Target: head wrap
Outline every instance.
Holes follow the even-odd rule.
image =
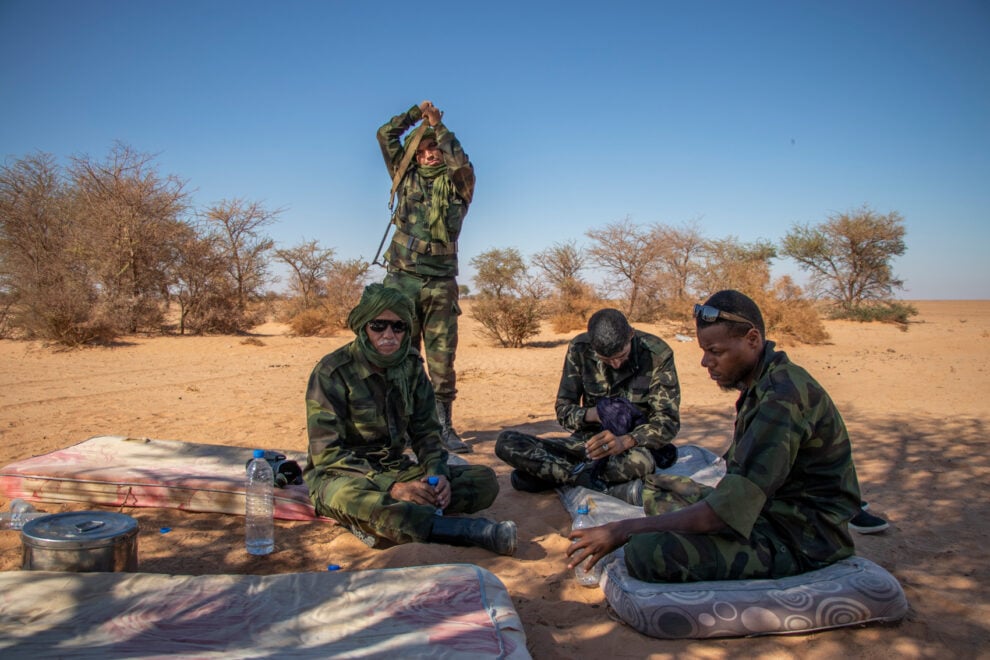
[[[406,360],[411,342],[411,333],[413,313],[413,305],[409,298],[399,290],[387,287],[378,282],[365,287],[360,301],[351,311],[347,320],[348,325],[355,334],[357,339],[351,344],[350,350],[353,355],[358,356],[375,366],[385,370],[386,379],[399,390],[406,415],[412,413],[412,405],[409,383],[414,361]],[[386,310],[392,311],[410,328],[402,337],[399,349],[390,355],[384,355],[378,352],[367,335],[366,326],[369,321],[373,320]]]
[[[417,163],[417,170],[422,178],[433,181],[430,197],[430,205],[427,216],[432,239],[446,244],[450,242],[445,220],[450,200],[454,190],[453,185],[447,173],[447,167],[445,163],[433,166],[424,166]],[[420,144],[431,139],[437,143],[436,132],[432,127],[427,127],[421,136]],[[405,149],[411,147],[410,141],[412,134],[404,141]]]

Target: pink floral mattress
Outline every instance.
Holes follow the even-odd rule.
[[[175,508],[200,512],[214,512],[243,515],[245,507],[244,487],[246,462],[252,456],[252,448],[237,447],[119,436],[97,436],[70,447],[20,461],[0,468],[0,493],[9,498],[21,498],[37,502],[94,504],[116,506]],[[275,516],[280,519],[309,520],[317,517],[304,484],[275,490]],[[281,451],[287,458],[305,465],[305,453]]]
[[[130,573],[70,573],[19,571],[0,572],[0,655],[7,657],[139,658],[172,657],[219,658],[246,657],[449,658],[529,658],[523,626],[501,581],[489,571],[470,564],[439,565],[365,571],[266,575],[210,575],[194,576]]]

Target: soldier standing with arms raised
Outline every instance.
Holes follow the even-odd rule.
[[[378,130],[377,136],[398,200],[392,220],[395,230],[390,244],[384,255],[388,271],[383,284],[403,291],[415,304],[413,347],[422,340],[430,379],[434,388],[443,441],[450,451],[464,453],[472,451],[453,429],[452,404],[456,396],[455,356],[458,340],[459,293],[456,278],[458,273],[457,241],[474,192],[475,176],[473,167],[454,134],[442,122],[442,112],[427,99],[403,113],[395,116]],[[422,119],[424,123],[403,141],[399,139]]]

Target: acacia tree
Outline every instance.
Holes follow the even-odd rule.
[[[483,326],[483,334],[504,347],[522,347],[526,339],[539,333],[539,323],[543,315],[542,300],[546,293],[537,281],[529,275],[524,261],[518,250],[513,248],[487,250],[470,261],[477,271],[474,281],[481,292],[472,308],[472,315]]]
[[[581,274],[587,261],[587,253],[576,245],[575,241],[572,240],[556,244],[531,256],[531,263],[542,272],[543,276],[555,290],[556,296],[549,302],[547,310],[554,328],[557,332],[567,332],[584,327],[590,314],[599,303],[593,287],[582,279]]]
[[[492,249],[482,253],[472,259],[470,263],[475,268],[477,273],[473,279],[480,292],[497,298],[506,296],[518,291],[521,278],[526,272],[526,265],[519,251],[515,248]]]
[[[679,227],[658,224],[651,226],[649,237],[655,243],[657,251],[656,269],[647,278],[642,290],[643,296],[639,314],[640,318],[653,318],[660,315],[669,318],[686,318],[690,308],[688,302],[693,287],[696,283],[707,244],[695,222]]]
[[[239,327],[240,315],[235,308],[231,291],[231,282],[227,276],[226,263],[220,251],[215,235],[197,232],[191,225],[179,242],[172,261],[172,276],[169,290],[172,298],[179,305],[179,334],[185,334],[188,330],[195,333],[236,331]]]
[[[660,266],[663,247],[656,228],[652,230],[642,230],[627,217],[621,221],[609,224],[602,230],[588,230],[586,234],[594,243],[588,250],[591,261],[600,267],[614,279],[625,291],[627,298],[626,315],[632,320],[639,320],[640,297],[644,288],[648,288],[651,276]]]
[[[274,245],[274,241],[261,233],[262,228],[274,223],[281,211],[269,211],[262,204],[241,199],[221,200],[205,212],[205,220],[212,225],[218,236],[222,253],[226,261],[228,273],[232,280],[237,309],[243,314],[247,311],[249,300],[261,295],[263,287],[268,283],[268,254]]]
[[[142,327],[155,327],[162,319],[167,296],[169,261],[178,240],[185,235],[185,224],[180,218],[188,206],[183,182],[176,177],[159,175],[150,155],[139,153],[118,141],[104,160],[97,161],[87,156],[72,157],[69,169],[75,197],[75,219],[84,230],[78,233],[78,248],[90,264],[90,270],[96,274],[99,300],[93,315],[125,331],[133,332]]]
[[[904,239],[906,231],[901,217],[896,211],[881,216],[865,206],[853,212],[835,214],[817,226],[795,225],[783,239],[781,253],[795,260],[801,269],[810,273],[811,282],[819,294],[838,303],[843,309],[850,310],[869,302],[887,302],[892,298],[894,290],[903,287],[903,281],[894,276],[890,262],[894,257],[901,256],[907,251]]]
[[[580,272],[584,269],[587,259],[587,254],[577,246],[574,240],[555,243],[550,247],[531,256],[531,262],[542,271],[547,280],[562,294],[572,283],[581,281]]]
[[[770,283],[770,270],[771,260],[776,257],[776,249],[770,241],[758,240],[751,243],[742,243],[735,236],[722,239],[715,239],[706,242],[700,267],[696,272],[695,286],[700,297],[704,298],[721,289],[735,289],[746,293],[755,299],[759,292],[767,291]]]
[[[0,169],[0,293],[7,316],[5,328],[18,330],[27,335],[71,345],[98,339],[98,331],[89,323],[91,306],[96,293],[87,272],[87,265],[76,246],[78,226],[72,214],[72,198],[62,172],[51,154],[37,153],[8,163]]]
[[[321,248],[315,239],[289,248],[275,250],[274,254],[275,258],[287,264],[293,273],[288,287],[300,297],[300,309],[306,309],[313,307],[317,299],[326,295],[326,279],[334,263],[335,250],[331,248]]]

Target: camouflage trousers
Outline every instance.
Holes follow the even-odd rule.
[[[524,473],[551,482],[562,485],[574,483],[573,469],[586,460],[585,440],[576,436],[561,438],[541,438],[508,430],[500,433],[496,442],[495,453],[501,460]],[[644,477],[652,473],[655,465],[651,453],[645,448],[637,447],[617,456],[612,456],[607,459],[600,477],[607,483],[620,483]]]
[[[349,529],[360,539],[371,547],[376,547],[382,539],[398,544],[413,542],[427,542],[437,513],[435,507],[396,500],[372,481],[364,477],[337,473],[333,475],[326,475],[310,493],[316,512],[321,515],[333,518]],[[449,465],[451,490],[451,501],[444,511],[444,515],[451,514],[473,513],[491,506],[499,490],[495,472],[489,467],[477,465]],[[404,470],[383,473],[393,476],[397,482],[417,481],[426,475],[419,465]]]
[[[711,534],[660,532],[632,535],[625,546],[625,564],[630,575],[646,582],[693,582],[698,581],[777,578],[797,574],[817,567],[803,566],[767,522],[759,518],[748,540],[730,530]],[[649,515],[656,515],[686,507],[703,499],[712,489],[682,476],[654,474],[644,480],[644,510]]]
[[[418,347],[422,344],[429,376],[439,402],[452,402],[456,397],[456,375],[454,365],[455,355],[458,342],[459,290],[455,278],[422,276],[402,271],[393,271],[386,274],[383,284],[402,291],[414,302],[415,314],[411,346]]]

